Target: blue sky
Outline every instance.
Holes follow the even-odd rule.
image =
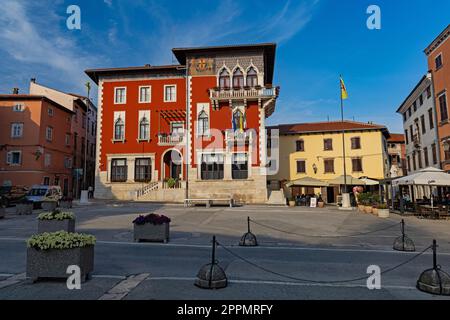
[[[384,124],[393,132],[402,132],[401,117],[394,112],[427,70],[427,61],[423,50],[450,22],[450,0],[288,0],[266,1],[258,0],[230,1],[195,0],[191,1],[97,0],[82,1],[44,0],[36,1],[0,0],[0,93],[9,93],[13,87],[20,87],[21,92],[27,92],[29,78],[36,77],[40,83],[66,91],[83,93],[86,80],[83,70],[90,68],[173,63],[170,48],[175,47],[266,42],[278,42],[274,84],[282,86],[276,112],[269,120],[269,124],[332,120],[339,119],[339,73],[343,74],[350,96],[345,105],[345,118]],[[81,30],[67,30],[66,25],[66,9],[71,3],[81,7]],[[368,30],[366,9],[372,3],[381,7],[382,30]]]

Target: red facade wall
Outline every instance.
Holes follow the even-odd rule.
[[[169,79],[125,81],[104,82],[102,96],[103,99],[101,120],[102,119],[101,149],[100,160],[100,171],[107,171],[107,154],[136,153],[156,153],[155,162],[155,166],[158,171],[161,167],[161,157],[166,150],[173,148],[172,146],[158,146],[158,133],[170,133],[170,121],[161,117],[161,111],[168,110],[175,110],[184,111],[186,108],[186,86],[184,78],[171,78]],[[150,142],[138,142],[138,136],[139,110],[150,110]],[[112,142],[114,129],[114,111],[126,111],[125,128],[125,143]],[[127,95],[126,104],[120,105],[114,104],[114,87],[127,87]],[[177,98],[175,102],[164,102],[164,85],[176,85]],[[139,86],[151,86],[151,103],[139,103]],[[172,119],[179,121],[186,121],[183,117],[182,119]]]
[[[220,130],[222,131],[222,140],[218,141],[214,138],[210,139],[205,138],[195,141],[193,140],[193,146],[200,146],[204,149],[221,149],[225,147],[224,137],[225,139],[225,130],[229,130],[232,129],[232,109],[230,108],[228,103],[221,103],[220,108],[216,110],[210,109],[210,128]],[[197,103],[210,103],[209,89],[217,86],[216,76],[203,76],[201,77],[193,77],[191,82],[192,94],[192,121],[196,123],[197,107]],[[257,156],[259,153],[259,111],[257,102],[248,102],[245,113],[247,129],[254,129],[256,133],[256,137],[254,137],[254,142],[256,153],[253,157],[253,163],[259,166],[259,157]],[[196,167],[195,158],[196,160],[196,152],[191,152],[191,159],[192,167]],[[191,134],[193,139],[197,138],[195,134],[197,131],[196,124],[193,124]],[[245,147],[246,151],[249,147]]]

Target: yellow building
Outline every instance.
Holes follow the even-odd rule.
[[[269,128],[273,134],[273,129],[279,129],[279,160],[278,173],[267,177],[272,190],[280,189],[288,182],[308,177],[327,182],[344,175],[342,130],[344,134],[346,156],[346,173],[354,178],[366,177],[379,180],[388,177],[389,168],[386,139],[390,136],[386,126],[367,123],[345,121],[338,122],[301,123],[297,124],[281,125]],[[297,187],[292,189],[293,194],[304,194],[321,193],[325,201],[329,203],[335,202],[339,189],[338,185],[329,187],[315,188]]]

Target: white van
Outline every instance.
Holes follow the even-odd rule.
[[[27,192],[26,199],[31,202],[37,206],[41,204],[42,202],[47,201],[58,201],[62,198],[62,194],[61,187],[59,186],[36,185],[35,185],[31,187],[31,189],[28,193]]]

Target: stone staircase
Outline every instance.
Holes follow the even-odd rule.
[[[274,205],[286,205],[286,197],[285,197],[283,189],[279,189],[281,190],[269,190],[268,192],[269,194],[267,204]]]
[[[164,202],[170,202],[183,203],[185,195],[185,182],[180,182],[173,188],[168,188],[167,183],[162,181],[156,181],[150,183],[144,187],[135,191],[135,201]]]

